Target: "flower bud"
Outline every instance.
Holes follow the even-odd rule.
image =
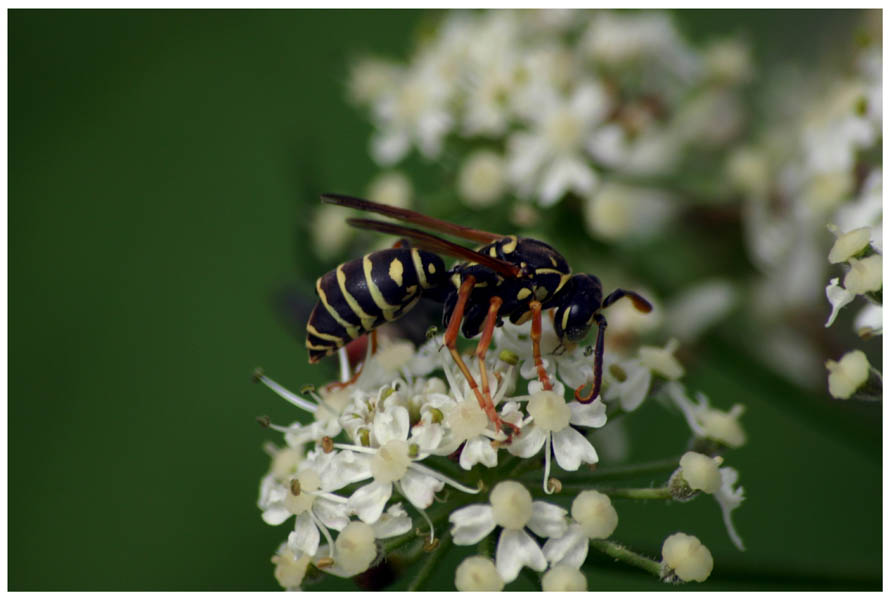
[[[855,294],[863,294],[867,292],[880,290],[882,287],[882,256],[879,254],[874,254],[859,260],[851,257],[848,261],[851,267],[844,279],[844,287],[849,291]]]
[[[685,581],[705,581],[712,571],[713,565],[713,559],[711,553],[700,541],[697,537],[681,533],[674,533],[665,540],[662,548],[663,562],[681,579]]]
[[[732,448],[742,447],[747,441],[747,435],[737,419],[744,413],[744,406],[737,404],[728,412],[710,408],[703,410],[697,417],[706,437]]]
[[[310,557],[304,554],[297,558],[288,550],[285,549],[271,558],[271,562],[275,564],[274,575],[280,586],[287,589],[294,589],[299,588],[304,578],[310,561]]]
[[[674,380],[678,379],[684,375],[685,371],[682,366],[673,355],[679,343],[673,339],[663,348],[648,346],[642,346],[639,351],[640,359],[642,364],[654,372],[670,380]]]
[[[482,556],[472,556],[463,560],[457,568],[455,574],[455,586],[458,591],[501,591],[504,586],[504,581],[498,573],[492,560]]]
[[[585,577],[579,569],[563,564],[555,566],[544,574],[542,578],[542,590],[546,592],[571,591],[587,591],[587,582]]]
[[[489,497],[493,510],[493,517],[496,523],[507,529],[522,529],[532,517],[532,497],[526,488],[520,483],[513,481],[501,481],[492,490]]]
[[[366,570],[376,556],[377,551],[373,529],[368,525],[360,521],[351,521],[339,534],[335,542],[335,562],[345,573],[357,574]]]
[[[860,350],[855,350],[844,355],[839,362],[831,360],[826,361],[825,365],[829,373],[828,379],[829,393],[834,397],[840,399],[848,399],[868,380],[870,366],[865,354]]]
[[[592,539],[601,539],[608,538],[614,531],[618,523],[618,516],[608,496],[595,490],[587,490],[578,494],[571,505],[571,514],[573,519],[579,523],[585,535]]]
[[[718,468],[721,461],[717,459],[695,452],[686,452],[679,461],[681,469],[682,476],[693,490],[700,490],[711,495],[721,487],[721,476]]]
[[[869,245],[871,234],[871,228],[867,227],[862,227],[848,232],[838,236],[828,255],[829,262],[833,264],[844,262],[858,254]]]

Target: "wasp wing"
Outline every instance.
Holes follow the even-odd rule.
[[[416,247],[430,251],[451,256],[483,265],[506,277],[519,277],[522,272],[518,266],[506,261],[486,255],[443,239],[426,232],[396,224],[368,219],[351,218],[346,221],[354,227],[382,232],[405,237],[410,239],[415,243]]]
[[[417,212],[409,210],[376,203],[367,200],[339,194],[321,194],[323,202],[375,213],[399,220],[408,222],[432,229],[442,233],[481,243],[489,243],[507,236],[475,229],[427,216]]]

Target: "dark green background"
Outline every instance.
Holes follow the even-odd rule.
[[[279,437],[257,427],[252,418],[261,413],[285,423],[296,417],[281,400],[250,383],[250,371],[259,363],[290,387],[321,379],[318,369],[309,369],[299,337],[277,315],[272,298],[285,285],[308,291],[315,276],[330,266],[305,256],[307,211],[321,190],[361,192],[376,170],[367,155],[368,122],[345,102],[346,61],[364,49],[403,57],[425,13],[396,11],[285,12],[13,11],[9,12],[9,589],[43,589],[277,589],[269,558],[288,530],[264,525],[255,504],[259,479],[268,466],[261,444]],[[879,588],[881,584],[881,503],[880,412],[872,410],[850,415],[820,394],[806,394],[763,371],[720,339],[706,340],[688,381],[724,407],[745,402],[750,444],[727,458],[740,469],[749,498],[735,516],[749,552],[739,553],[729,544],[715,503],[705,498],[686,505],[623,502],[617,538],[655,556],[665,535],[680,529],[699,535],[716,556],[714,575],[702,588]],[[759,58],[812,53],[852,18],[849,13],[698,12],[681,14],[682,25],[697,39],[740,30],[757,45]],[[635,425],[656,443],[640,454],[655,457],[684,446],[682,422],[653,406]],[[659,589],[650,576],[597,562],[590,578],[590,589]],[[446,568],[440,585],[451,585]]]

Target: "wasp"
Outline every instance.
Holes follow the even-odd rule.
[[[637,293],[619,288],[604,297],[600,280],[592,274],[573,273],[565,258],[550,245],[532,238],[498,234],[462,226],[411,211],[338,194],[322,194],[323,202],[374,213],[478,244],[474,250],[422,230],[395,223],[362,218],[346,219],[351,226],[401,236],[395,247],[377,251],[342,264],[316,281],[318,300],[308,320],[306,344],[311,364],[333,353],[352,340],[406,314],[422,297],[443,303],[444,344],[473,391],[479,403],[499,431],[503,424],[492,403],[485,360],[494,330],[508,319],[516,325],[531,321],[531,338],[536,371],[544,389],[553,389],[541,357],[542,312],[551,309],[555,331],[561,343],[577,343],[586,337],[594,323],[598,326],[594,352],[594,376],[588,392],[583,385],[574,391],[577,401],[588,404],[599,395],[602,377],[604,335],[607,322],[601,311],[626,296],[640,312],[651,312],[651,304]],[[456,346],[459,333],[469,340],[481,335],[475,351],[480,381],[476,381]],[[442,255],[460,259],[450,268],[446,268]]]

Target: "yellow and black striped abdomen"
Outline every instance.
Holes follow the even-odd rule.
[[[323,357],[331,354],[348,342],[386,322],[396,320],[415,305],[424,290],[439,286],[446,276],[444,261],[435,254],[414,248],[393,248],[372,253],[340,265],[317,280],[316,289],[319,299],[309,318],[306,343],[311,362],[316,362]]]

